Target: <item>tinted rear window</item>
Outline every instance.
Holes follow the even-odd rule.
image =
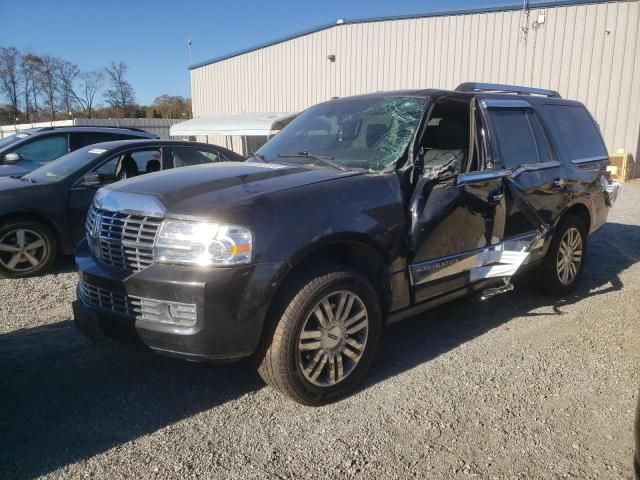
[[[114,135],[109,133],[97,132],[73,132],[70,136],[70,150],[75,150],[79,148],[97,143],[105,142],[114,140]]]
[[[597,126],[585,108],[581,106],[563,105],[555,105],[549,104],[544,106],[545,118],[552,128],[551,134],[556,140],[568,160],[574,160],[593,157],[608,156],[606,149],[603,143]]]
[[[502,162],[504,168],[515,168],[522,165],[538,163],[540,161],[538,149],[532,128],[529,121],[527,111],[514,109],[492,109],[490,114],[493,123],[499,146]]]

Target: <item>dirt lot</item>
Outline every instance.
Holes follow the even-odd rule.
[[[525,286],[487,302],[467,299],[388,328],[376,368],[362,392],[334,405],[316,409],[297,406],[264,387],[256,373],[245,363],[216,365],[187,363],[112,343],[92,344],[73,329],[69,302],[74,297],[75,274],[70,263],[59,266],[57,273],[29,280],[0,280],[0,478],[60,477],[197,478],[506,478],[631,478],[633,408],[640,380],[640,182],[628,184],[607,225],[592,238],[585,276],[576,294],[560,300],[539,295]]]

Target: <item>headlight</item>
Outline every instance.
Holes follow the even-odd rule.
[[[245,264],[251,262],[252,252],[252,234],[250,230],[240,226],[195,222],[164,220],[161,225],[154,244],[154,258],[155,262],[187,264],[204,266]]]

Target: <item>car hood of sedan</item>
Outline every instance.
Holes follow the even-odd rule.
[[[12,195],[24,192],[25,193],[31,188],[37,186],[37,184],[22,180],[10,177],[0,177],[0,194],[8,193],[10,191]]]
[[[137,177],[102,188],[97,198],[109,210],[124,210],[139,211],[153,215],[161,214],[168,216],[209,218],[213,211],[271,193],[343,177],[357,175],[361,173],[321,167],[241,162],[224,162],[213,164],[178,168]]]

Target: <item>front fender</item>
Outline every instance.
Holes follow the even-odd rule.
[[[271,194],[261,202],[262,212],[253,215],[254,219],[261,218],[255,231],[256,261],[297,263],[309,253],[325,245],[346,240],[360,241],[369,245],[382,254],[387,262],[393,263],[394,259],[402,255],[403,241],[406,235],[405,216],[398,178],[395,174],[376,174],[343,178]]]

